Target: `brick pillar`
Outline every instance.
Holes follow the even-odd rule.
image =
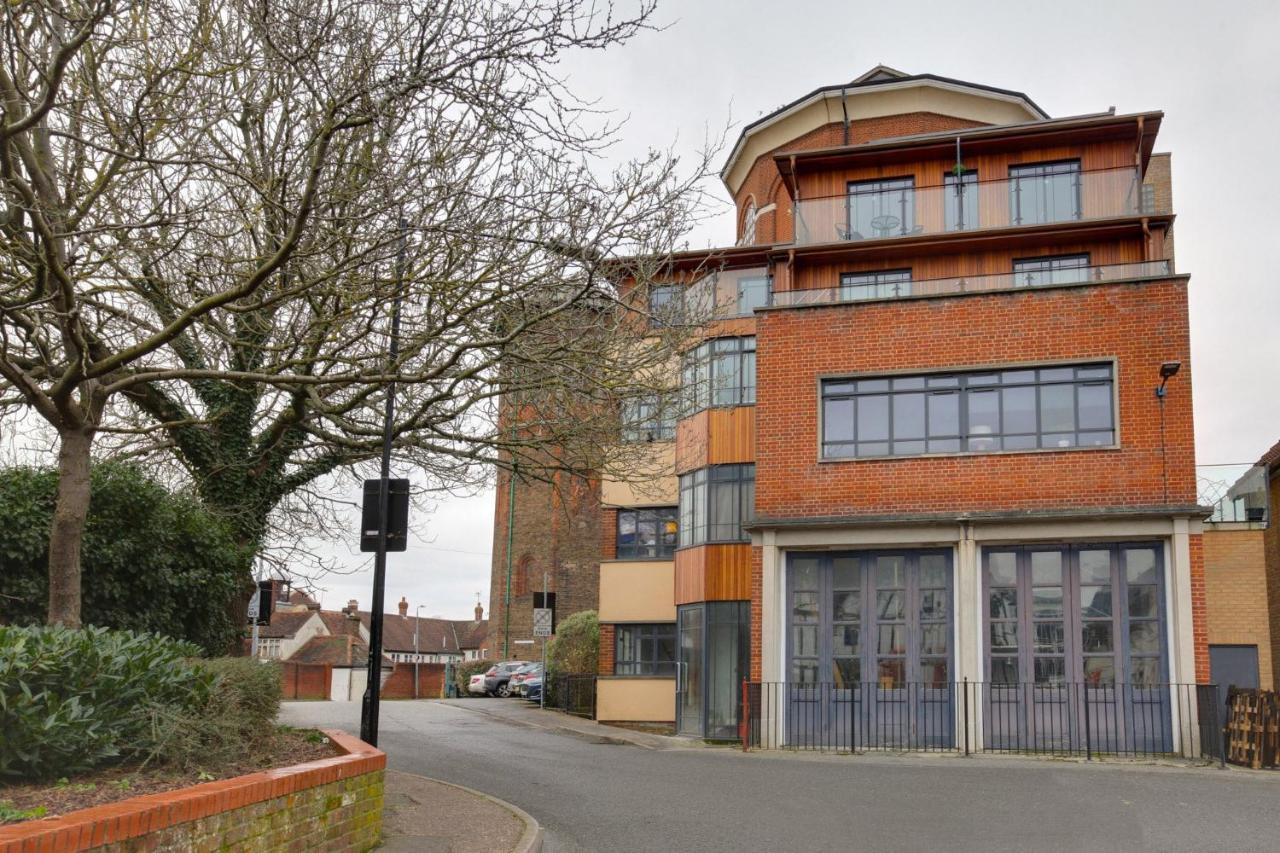
[[[600,624],[600,630],[598,668],[598,675],[615,675],[616,627],[611,624]]]
[[[1195,673],[1197,683],[1208,683],[1210,679],[1210,668],[1208,646],[1208,632],[1203,534],[1193,534],[1189,537],[1193,638],[1195,653]]]

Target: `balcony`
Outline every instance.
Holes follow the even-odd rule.
[[[774,307],[790,307],[976,293],[990,291],[1002,291],[1067,285],[1166,277],[1172,274],[1170,262],[1165,260],[1136,263],[1028,270],[1015,272],[912,281],[908,280],[871,283],[848,283],[835,287],[771,292],[769,306]]]
[[[686,298],[687,311],[691,317],[722,319],[751,316],[755,308],[767,305],[769,300],[770,280],[768,268],[762,266],[748,268],[715,270],[704,275],[690,285]]]
[[[1205,521],[1217,523],[1243,522],[1264,525],[1268,524],[1269,492],[1267,472],[1264,466],[1241,464],[1237,465],[1206,465],[1196,466],[1198,501],[1202,506],[1212,506],[1213,512]]]
[[[808,245],[894,239],[998,229],[1168,213],[1158,209],[1151,187],[1143,187],[1140,172],[1134,167],[1080,172],[1074,162],[1020,167],[1024,173],[1000,180],[979,181],[970,173],[946,177],[947,185],[916,188],[912,178],[889,179],[851,184],[849,192],[839,196],[800,200],[795,206],[795,245]]]

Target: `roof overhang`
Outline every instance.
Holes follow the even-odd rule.
[[[1048,114],[1023,93],[927,74],[857,80],[848,84],[819,88],[749,124],[742,130],[720,174],[731,195],[735,195],[753,164],[760,156],[785,145],[807,132],[830,123],[863,119],[917,112],[931,112],[988,124],[1003,125],[1026,121],[1048,120]]]

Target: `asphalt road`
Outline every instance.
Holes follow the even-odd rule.
[[[485,791],[522,807],[543,824],[549,853],[592,851],[973,851],[1124,851],[1257,851],[1275,848],[1280,773],[1157,766],[1080,764],[1023,758],[931,756],[812,756],[740,752],[726,749],[652,750],[632,745],[594,743],[584,738],[514,725],[477,712],[478,703],[508,701],[493,699],[443,703],[426,701],[382,703],[380,743],[392,767]],[[290,724],[334,726],[359,733],[359,703],[287,703],[281,717]]]

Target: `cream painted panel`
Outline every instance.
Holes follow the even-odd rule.
[[[675,678],[621,678],[599,677],[597,681],[597,719],[603,721],[652,722],[673,722],[675,715]]]
[[[678,485],[675,473],[675,443],[670,441],[647,444],[643,457],[632,461],[628,466],[629,473],[623,480],[606,479],[602,479],[601,492],[602,503],[606,506],[626,507],[633,506],[675,505],[678,500]]]
[[[615,561],[600,563],[599,620],[603,623],[626,622],[675,622],[676,608],[674,602],[674,562]]]

